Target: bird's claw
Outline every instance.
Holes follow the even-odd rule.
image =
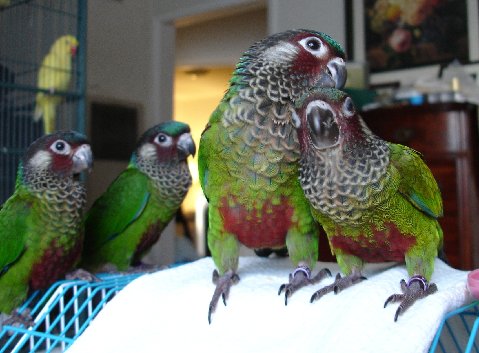
[[[311,270],[306,266],[299,265],[289,276],[289,283],[281,285],[279,289],[278,294],[279,296],[284,290],[285,296],[285,306],[288,302],[288,298],[292,296],[293,293],[304,286],[317,283],[327,276],[331,276],[331,273],[329,269],[325,268],[320,271],[313,277],[311,277]]]
[[[232,271],[229,271],[224,274],[220,276],[217,270],[214,270],[213,273],[212,280],[216,287],[212,298],[209,305],[208,316],[208,321],[211,325],[211,317],[212,313],[216,310],[217,304],[221,296],[224,305],[226,306],[226,302],[229,295],[229,292],[232,285],[237,283],[240,279],[238,275]]]
[[[336,294],[349,287],[368,278],[363,276],[358,272],[354,272],[348,276],[342,277],[339,272],[335,277],[335,281],[331,284],[324,287],[315,292],[312,296],[310,300],[311,303],[329,293],[334,291],[335,295]]]
[[[400,302],[399,306],[395,313],[394,320],[396,322],[399,316],[412,306],[417,300],[424,298],[434,293],[438,290],[435,283],[428,283],[424,277],[420,276],[413,276],[407,283],[403,278],[400,283],[403,294],[394,294],[388,297],[384,304],[384,308],[390,303]]]
[[[26,328],[34,325],[34,321],[30,313],[30,310],[31,309],[27,308],[22,311],[21,312],[17,309],[12,312],[12,314],[8,315],[5,319],[0,322],[0,327],[3,326],[22,326]]]

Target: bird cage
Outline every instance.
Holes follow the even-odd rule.
[[[85,132],[85,65],[86,43],[86,24],[87,4],[85,0],[0,0],[0,205],[11,195],[14,189],[18,164],[26,148],[37,138],[50,131],[72,129],[81,132]]]

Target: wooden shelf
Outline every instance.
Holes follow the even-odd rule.
[[[361,113],[363,118],[374,133],[387,141],[403,144],[413,148],[422,153],[425,161],[430,168],[439,185],[443,199],[444,209],[444,215],[439,221],[443,229],[445,251],[451,266],[462,269],[471,269],[478,267],[479,224],[479,196],[478,192],[479,176],[478,162],[479,158],[478,142],[479,144],[477,110],[475,105],[454,103],[446,104],[429,104],[418,106],[406,106],[382,108]]]

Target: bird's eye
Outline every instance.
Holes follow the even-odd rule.
[[[319,49],[320,47],[320,41],[315,38],[314,38],[307,41],[306,44],[311,50],[315,50],[315,51]]]
[[[66,155],[70,153],[71,149],[70,145],[66,142],[62,140],[57,140],[51,144],[50,149],[57,154]]]
[[[169,136],[163,133],[159,133],[156,138],[156,143],[162,146],[170,146],[172,143],[172,138]]]
[[[348,117],[354,115],[355,113],[355,106],[353,100],[349,97],[347,97],[343,104],[343,106],[342,110],[344,115]]]
[[[318,37],[308,37],[303,39],[299,42],[302,47],[306,50],[312,54],[317,57],[321,57],[326,54],[327,48]]]

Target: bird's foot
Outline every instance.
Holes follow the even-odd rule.
[[[360,272],[354,272],[349,275],[344,277],[341,277],[340,273],[337,274],[335,280],[332,284],[326,286],[320,289],[313,294],[310,300],[311,303],[329,293],[334,291],[335,295],[336,294],[349,287],[368,278],[362,276]]]
[[[221,297],[225,306],[226,306],[226,301],[228,298],[230,289],[232,285],[238,283],[240,279],[238,275],[232,271],[228,271],[221,276],[219,274],[217,270],[213,270],[213,282],[216,286],[213,296],[209,305],[208,317],[208,321],[211,325],[211,314],[215,311],[220,298]]]
[[[289,284],[282,284],[279,289],[278,294],[279,296],[284,289],[285,295],[285,305],[287,305],[288,299],[295,292],[299,289],[307,285],[314,284],[319,282],[327,276],[331,276],[329,269],[325,268],[320,271],[313,277],[311,277],[311,271],[308,266],[300,265],[289,275]]]
[[[90,282],[99,282],[102,280],[101,279],[93,274],[92,273],[80,268],[66,274],[65,278],[68,280],[80,280]]]
[[[424,298],[434,293],[438,290],[436,284],[428,282],[424,277],[419,275],[414,275],[416,276],[411,277],[407,283],[403,278],[400,283],[403,294],[394,294],[389,297],[388,298],[383,306],[385,307],[390,303],[400,302],[398,309],[396,311],[394,319],[395,323],[397,321],[398,317],[414,304],[418,299]]]
[[[34,325],[34,321],[30,313],[30,309],[27,308],[20,312],[17,308],[9,315],[1,314],[0,321],[0,328],[3,326],[13,326],[17,327],[22,326],[26,328]],[[14,332],[9,332],[10,336]]]

